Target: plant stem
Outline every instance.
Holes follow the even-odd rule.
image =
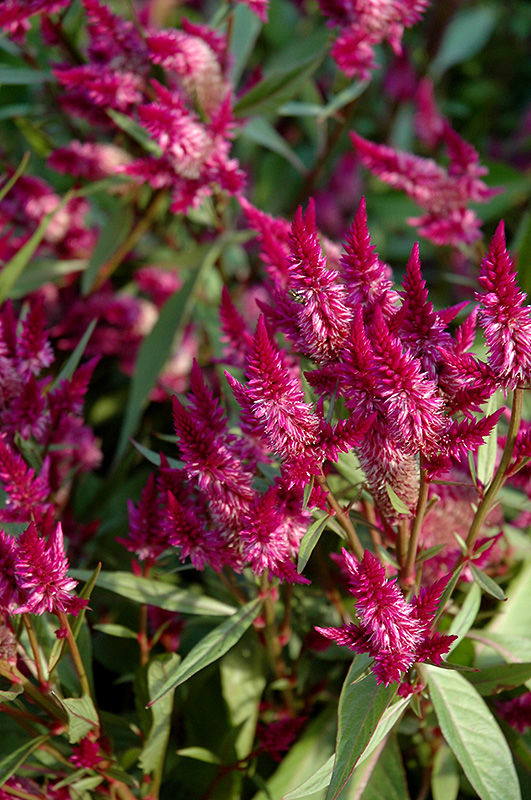
[[[416,514],[412,525],[408,547],[407,556],[402,577],[402,581],[403,585],[413,583],[412,578],[417,551],[419,537],[427,506],[429,486],[427,478],[426,470],[421,469],[419,493]]]
[[[477,510],[466,540],[467,550],[466,558],[472,558],[475,543],[498,492],[505,480],[507,470],[510,464],[521,419],[523,399],[523,389],[517,387],[513,394],[513,401],[510,422],[504,449],[500,463],[492,480]],[[459,562],[466,560],[464,555]]]
[[[135,246],[142,237],[149,229],[153,220],[157,213],[166,195],[165,191],[159,191],[153,197],[144,214],[122,244],[101,268],[97,277],[92,287],[92,291],[96,291],[100,288],[119,266],[125,257]]]
[[[93,699],[84,665],[75,639],[72,632],[66,613],[59,610],[56,613],[60,621],[62,627],[66,632],[66,638],[72,659],[74,663],[83,694]]]
[[[270,591],[271,585],[265,573],[262,579],[262,592],[264,596],[264,602],[263,606],[265,619],[264,636],[274,674],[277,680],[286,678],[286,667],[282,655],[282,646],[279,637],[275,617],[275,601]],[[286,688],[281,691],[286,707],[293,717],[295,714],[295,704],[293,694],[291,688]]]
[[[22,687],[23,691],[30,699],[30,700],[41,708],[54,719],[58,720],[62,723],[66,723],[67,717],[64,709],[40,689],[37,687],[14,666],[10,669],[5,666],[5,662],[0,662],[0,675],[6,678],[13,683]]]
[[[408,528],[407,519],[403,519],[399,521],[396,543],[396,557],[402,573],[405,571],[405,564],[408,546]]]
[[[353,524],[349,517],[339,503],[332,492],[324,475],[324,473],[315,477],[316,482],[327,494],[327,502],[334,511],[339,523],[346,532],[351,548],[361,562],[364,554],[364,550],[357,535]]]
[[[39,646],[33,625],[29,614],[26,613],[22,614],[23,623],[26,629],[33,654],[36,673],[39,683],[43,687],[47,686],[47,681],[44,677],[41,660]]]

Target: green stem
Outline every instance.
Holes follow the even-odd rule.
[[[155,194],[146,210],[144,214],[122,244],[101,268],[97,277],[92,287],[92,291],[97,291],[115,271],[129,252],[131,251],[142,237],[149,229],[166,195],[165,191],[160,191]]]
[[[500,463],[486,493],[478,507],[466,540],[467,550],[466,558],[471,558],[473,554],[474,546],[482,527],[496,497],[505,480],[507,470],[510,464],[521,419],[523,399],[523,389],[519,388],[514,390],[511,416],[505,446]],[[462,557],[461,562],[466,559]]]
[[[411,529],[406,560],[402,577],[402,583],[407,584],[412,583],[412,578],[417,551],[419,537],[427,506],[428,498],[429,484],[427,477],[426,470],[421,469],[419,493],[416,514]]]
[[[402,573],[405,571],[405,564],[408,546],[408,526],[406,518],[399,521],[396,543],[396,557]]]
[[[33,654],[37,678],[41,687],[47,686],[47,681],[44,677],[41,661],[39,647],[36,634],[29,614],[25,613],[22,615],[23,621],[29,640]]]
[[[39,688],[37,687],[14,666],[10,669],[5,666],[5,662],[0,662],[0,674],[11,682],[22,687],[23,690],[30,700],[41,708],[54,719],[58,720],[62,723],[66,723],[67,717],[63,709],[52,699]]]
[[[74,663],[83,694],[93,699],[84,665],[75,639],[72,632],[66,613],[58,610],[56,613],[58,617],[62,627],[66,632],[66,638],[72,659]]]
[[[353,524],[349,516],[340,505],[332,492],[324,475],[324,474],[315,477],[316,482],[327,494],[327,502],[334,511],[337,519],[339,523],[346,533],[352,550],[360,561],[361,561],[365,552],[357,535]]]

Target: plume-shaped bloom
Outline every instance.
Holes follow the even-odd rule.
[[[25,24],[30,17],[40,14],[49,14],[56,13],[68,5],[69,0],[5,0],[0,8],[0,28],[2,28],[10,33],[14,33],[25,30]]]
[[[408,604],[396,583],[387,580],[384,567],[369,551],[365,551],[363,559],[359,564],[347,551],[343,550],[344,561],[349,574],[349,591],[356,601],[356,613],[359,624],[350,623],[342,628],[316,628],[321,634],[358,653],[367,653],[374,658],[373,670],[379,683],[386,685],[401,680],[403,674],[417,661],[434,660],[437,664],[456,637],[433,634],[431,630],[437,609],[448,577],[440,581]]]
[[[17,453],[0,437],[0,479],[7,496],[5,503],[5,508],[0,511],[0,515],[3,521],[11,521],[28,522],[33,518],[40,519],[49,508],[50,489],[48,479],[49,459],[45,460],[38,476],[32,468],[27,466],[22,456]]]
[[[392,315],[397,297],[392,288],[392,280],[387,266],[380,260],[371,243],[367,222],[367,216],[365,198],[362,198],[347,236],[344,248],[345,252],[341,259],[343,270],[344,281],[347,289],[348,303],[352,308],[356,308],[358,304],[362,306],[365,318],[370,318],[375,305],[379,305],[386,316]]]
[[[315,222],[315,207],[311,202],[305,215],[298,209],[290,234],[289,291],[291,298],[285,309],[286,320],[277,318],[277,323],[294,341],[295,349],[311,358],[318,364],[337,360],[348,334],[352,314],[346,303],[346,294],[344,286],[338,282],[338,273],[328,269],[322,251]]]
[[[18,537],[16,554],[15,577],[20,593],[21,605],[16,609],[16,613],[30,613],[41,614],[45,612],[57,613],[62,612],[70,613],[76,616],[86,606],[88,601],[78,598],[72,594],[77,582],[67,576],[68,563],[64,549],[62,528],[60,523],[54,526],[47,541],[39,533],[34,523],[30,523],[27,529]]]
[[[372,71],[376,66],[374,47],[387,39],[396,55],[402,52],[401,44],[404,28],[408,28],[418,21],[429,4],[429,0],[354,0],[319,0],[319,4],[324,15],[328,17],[332,25],[340,27],[340,32],[331,53],[340,68],[350,77],[356,77],[362,80],[370,79]]]
[[[155,563],[161,555],[170,545],[170,535],[165,514],[160,502],[154,472],[149,477],[141,495],[140,501],[136,507],[131,500],[128,500],[129,524],[129,535],[127,539],[116,539],[131,552],[135,553],[139,560],[146,561],[148,565]]]
[[[227,373],[227,378],[239,402],[254,420],[257,432],[265,437],[272,451],[278,455],[286,466],[286,474],[293,478],[293,482],[308,480],[311,475],[319,474],[323,458],[316,449],[320,436],[319,419],[309,405],[303,401],[303,390],[282,363],[279,351],[269,337],[263,317],[260,316],[246,372],[247,384],[243,386]]]
[[[423,216],[409,219],[409,223],[418,227],[421,234],[438,245],[448,244],[456,246],[461,243],[470,244],[480,236],[480,222],[475,212],[467,207],[470,202],[484,202],[498,192],[494,189],[489,189],[480,177],[488,171],[480,166],[477,152],[446,125],[445,141],[450,162],[447,170],[431,159],[419,157],[407,152],[397,151],[386,145],[372,143],[355,133],[351,133],[352,141],[364,166],[389,185],[402,190],[427,212]]]
[[[510,254],[506,247],[504,225],[501,221],[490,243],[488,252],[482,260],[479,279],[484,291],[477,294],[480,304],[478,320],[484,331],[486,341],[489,351],[488,364],[496,378],[505,389],[513,389],[522,384],[528,384],[531,379],[531,309],[527,305],[523,307],[526,297],[516,284],[516,275]]]
[[[516,697],[503,701],[496,702],[496,709],[501,718],[520,733],[524,733],[527,728],[531,727],[531,692],[528,691]]]
[[[421,273],[418,242],[413,248],[412,254],[408,261],[403,282],[402,305],[392,320],[392,329],[398,336],[402,344],[409,349],[413,356],[419,359],[424,373],[432,379],[436,379],[440,365],[443,360],[441,349],[451,345],[451,336],[445,329],[445,324],[439,315],[435,313],[432,303],[428,299],[428,292]]]

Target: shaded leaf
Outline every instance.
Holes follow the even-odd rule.
[[[396,683],[386,687],[376,684],[376,677],[372,674],[361,682],[353,682],[367,668],[368,658],[357,656],[354,661],[345,680],[339,701],[336,757],[330,785],[325,800],[335,800],[347,782],[373,735],[385,710],[389,705],[397,690]]]
[[[170,611],[177,611],[184,614],[199,614],[211,616],[223,616],[234,614],[234,607],[217,600],[195,592],[189,589],[184,590],[175,588],[167,583],[133,575],[127,572],[101,572],[98,578],[97,586],[114,592],[135,602],[143,603]],[[86,570],[70,570],[68,573],[81,580],[87,580],[92,573]]]
[[[139,759],[139,765],[145,774],[154,773],[161,774],[163,763],[170,734],[171,724],[171,715],[173,708],[173,692],[166,692],[160,701],[151,707],[152,723],[148,736]],[[182,659],[178,654],[173,653],[151,662],[147,668],[147,677],[148,691],[151,698],[156,697]]]
[[[434,758],[431,779],[431,787],[433,800],[456,800],[459,792],[460,782],[460,778],[458,766],[455,758],[451,750],[446,744],[442,744],[438,749]]]
[[[205,763],[217,764],[221,764],[219,757],[211,751],[201,747],[188,747],[186,748],[182,748],[176,751],[177,755],[201,761]]]
[[[260,702],[266,683],[263,664],[263,648],[252,631],[244,637],[223,657],[220,663],[220,672],[222,693],[228,708],[232,728],[237,732],[234,744],[237,758],[243,758],[251,751],[255,734]]]
[[[509,797],[513,800],[517,800],[521,797],[519,784],[509,748],[497,722],[483,699],[471,684],[459,672],[442,670],[436,667],[427,666],[430,694],[441,730],[445,739],[455,755],[472,786],[482,800],[498,800],[502,797]]]
[[[174,672],[169,676],[149,703],[150,707],[175,688],[202,669],[217,660],[236,644],[255,619],[262,605],[262,598],[256,597],[241,608],[228,619],[205,636],[186,656]]]
[[[317,57],[313,55],[295,66],[291,66],[287,69],[277,71],[267,77],[248,91],[234,106],[234,114],[236,118],[245,116],[249,116],[267,111],[275,111],[279,104],[286,102],[316,70],[324,58],[324,53],[320,53]]]
[[[62,381],[71,379],[80,362],[89,340],[98,321],[94,319],[91,322],[75,348],[69,356],[58,375],[54,379],[50,387],[50,391],[57,387]]]
[[[30,153],[25,153],[19,165],[14,173],[6,182],[0,189],[0,203],[15,184],[20,176],[25,170],[30,158]]]
[[[484,47],[494,30],[498,16],[497,10],[494,5],[469,8],[458,11],[451,20],[444,32],[439,50],[431,63],[430,71],[433,76],[439,77],[448,69],[473,57]]]
[[[241,136],[265,147],[281,156],[293,166],[295,170],[302,175],[306,175],[308,171],[306,167],[299,157],[286,141],[275,129],[268,120],[263,117],[256,116],[249,120],[241,132]]]
[[[3,64],[0,67],[0,86],[28,85],[55,81],[55,77],[51,73],[29,67],[14,67]]]
[[[311,524],[301,540],[298,557],[297,572],[302,573],[304,569],[328,522],[328,515],[316,520]]]
[[[128,638],[138,640],[138,636],[136,632],[123,625],[112,623],[102,623],[93,625],[93,628],[105,634],[121,638]]]
[[[107,212],[105,223],[99,234],[98,239],[90,257],[88,265],[82,276],[81,287],[83,295],[90,293],[97,279],[102,266],[107,262],[125,240],[131,230],[134,221],[131,206],[120,203],[116,203],[112,211]]]
[[[467,678],[482,696],[488,696],[516,688],[520,686],[531,678],[531,662],[519,663],[500,664],[490,667],[486,667],[474,673],[470,673]]]
[[[481,605],[481,591],[478,585],[474,583],[471,584],[464,602],[456,617],[453,619],[447,634],[458,636],[457,639],[452,642],[448,651],[449,654],[466,635],[474,623]]]
[[[134,434],[144,409],[148,402],[150,393],[160,373],[171,353],[172,347],[176,347],[183,334],[185,328],[191,318],[197,292],[206,275],[217,259],[220,253],[220,245],[214,245],[204,259],[201,266],[189,276],[179,291],[170,297],[165,304],[155,325],[143,341],[140,347],[127,401],[114,462],[118,462],[126,450],[129,438]]]
[[[10,777],[15,774],[19,767],[26,761],[28,757],[46,741],[50,738],[50,734],[46,734],[33,739],[28,743],[22,745],[0,761],[0,786],[3,786]]]

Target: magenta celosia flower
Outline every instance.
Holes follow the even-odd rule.
[[[300,207],[296,214],[289,238],[290,255],[288,265],[288,296],[283,292],[276,295],[273,316],[276,326],[289,336],[298,352],[308,356],[318,364],[337,360],[349,331],[352,313],[346,304],[346,294],[344,286],[338,281],[338,273],[327,268],[326,258],[323,254],[315,222],[315,210],[312,202],[304,216]]]
[[[10,615],[14,613],[19,601],[19,591],[15,577],[16,555],[16,540],[11,536],[0,530],[0,610],[3,614]]]
[[[370,79],[372,70],[378,65],[375,60],[374,47],[386,39],[398,56],[401,52],[401,42],[404,30],[418,21],[429,4],[429,0],[353,0],[318,0],[323,13],[330,19],[330,24],[340,27],[340,33],[332,49],[332,55],[340,68],[350,77],[356,77],[362,80]]]
[[[128,500],[129,524],[129,535],[127,539],[117,538],[117,541],[124,545],[130,552],[134,552],[139,560],[147,562],[148,566],[156,562],[162,553],[170,546],[169,533],[165,515],[159,499],[155,476],[152,472],[143,490],[140,501],[136,507],[131,500]]]
[[[373,670],[379,683],[386,685],[401,680],[403,674],[417,661],[431,660],[437,665],[455,637],[432,633],[431,629],[440,600],[449,576],[425,590],[410,603],[406,603],[402,593],[394,581],[387,581],[384,567],[368,550],[359,564],[347,551],[343,550],[345,564],[349,573],[349,590],[356,601],[356,613],[359,624],[350,623],[342,628],[316,628],[321,634],[358,653],[367,653],[374,658]]]
[[[49,456],[44,462],[38,475],[26,464],[21,455],[17,453],[6,443],[4,438],[0,437],[0,479],[7,496],[5,502],[5,507],[0,510],[0,518],[5,522],[28,522],[33,518],[40,519],[50,507],[49,499],[51,492],[48,479],[49,463]]]
[[[49,167],[61,173],[79,177],[92,181],[100,180],[115,175],[117,168],[124,166],[132,160],[131,156],[123,149],[113,144],[96,143],[73,140],[66,146],[55,149],[49,157],[47,163]]]
[[[45,612],[66,612],[76,616],[86,606],[88,601],[71,594],[78,582],[67,576],[68,563],[64,549],[62,528],[60,522],[53,528],[47,541],[39,533],[34,523],[30,523],[29,527],[18,537],[16,555],[15,576],[22,604],[16,609],[16,613],[30,613],[41,614]]]
[[[446,170],[431,159],[419,157],[407,152],[397,151],[386,145],[372,143],[355,133],[351,133],[352,141],[364,166],[389,185],[402,190],[427,212],[424,216],[408,219],[409,223],[418,227],[421,234],[438,245],[449,244],[456,246],[460,243],[469,244],[480,237],[480,222],[475,212],[467,207],[470,202],[485,202],[498,191],[489,188],[480,178],[488,171],[479,165],[479,157],[473,147],[462,140],[446,122],[443,136],[448,152],[449,166]]]
[[[527,728],[531,727],[531,692],[528,691],[514,698],[504,701],[496,701],[496,708],[500,716],[510,725],[520,733],[524,733]]]
[[[510,254],[506,249],[504,225],[501,221],[490,243],[489,251],[482,260],[478,279],[485,291],[476,294],[480,304],[478,320],[484,331],[486,342],[489,349],[488,363],[498,382],[506,389],[513,389],[520,385],[528,384],[531,378],[531,322],[529,306],[523,306],[526,296],[516,285],[516,275]]]
[[[93,741],[89,737],[85,737],[80,740],[78,744],[72,747],[73,755],[68,759],[77,769],[95,769],[102,760],[99,754],[99,745],[97,741]]]
[[[227,373],[227,378],[240,405],[254,420],[256,432],[265,437],[271,448],[282,460],[286,466],[286,474],[295,481],[308,481],[311,475],[319,474],[323,458],[315,449],[320,437],[320,425],[318,416],[303,399],[304,395],[301,386],[282,364],[280,353],[269,337],[264,320],[260,316],[246,373],[247,383],[244,387]]]
[[[38,14],[49,14],[56,13],[68,5],[69,0],[4,0],[0,9],[0,28],[4,28],[11,33],[15,32],[31,17]]]
[[[247,328],[244,318],[239,313],[234,304],[227,288],[223,285],[220,306],[220,325],[222,333],[221,339],[225,343],[224,352],[224,359],[225,363],[242,368],[244,367],[252,345],[253,339],[252,335]]]
[[[367,225],[366,200],[362,198],[347,236],[345,244],[345,252],[341,259],[344,279],[347,288],[349,305],[354,308],[361,304],[366,319],[370,318],[374,306],[379,304],[386,317],[394,313],[397,297],[396,293],[392,289],[393,283],[389,268],[379,259],[374,246],[372,246]]]

